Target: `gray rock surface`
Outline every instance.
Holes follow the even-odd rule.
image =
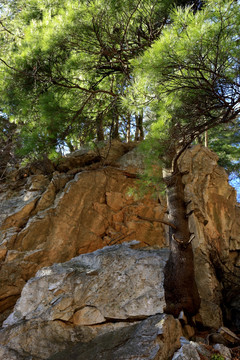
[[[174,355],[172,359],[173,360],[201,360],[201,359],[194,345],[190,343],[190,344],[183,345]]]
[[[225,360],[231,360],[232,358],[231,352],[229,348],[228,348],[222,344],[216,344],[212,347],[216,350],[220,352],[219,353],[223,356]]]
[[[24,287],[20,298],[15,306],[13,313],[7,318],[0,333],[0,344],[9,351],[15,351],[21,356],[32,356],[37,359],[45,359],[57,352],[63,350],[74,343],[90,341],[98,335],[106,333],[120,327],[129,327],[129,323],[139,322],[152,315],[164,313],[165,302],[163,284],[164,279],[163,270],[169,254],[169,250],[138,250],[130,248],[135,242],[105,248],[88,254],[81,255],[65,263],[59,264],[44,268],[37,272],[36,276],[28,281]]]
[[[174,351],[179,345],[179,337],[181,333],[180,323],[171,316],[163,315],[155,315],[135,325],[129,326],[97,337],[90,342],[77,344],[71,348],[66,350],[51,357],[47,360],[64,360],[68,359],[75,360],[131,360],[142,360],[140,359],[149,360],[165,360],[169,358]]]

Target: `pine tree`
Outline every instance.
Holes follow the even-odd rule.
[[[7,28],[2,32],[1,71],[0,75],[2,105],[5,110],[20,127],[23,139],[23,152],[31,152],[32,144],[36,144],[35,152],[49,151],[67,142],[73,149],[77,139],[80,143],[94,139],[103,140],[106,132],[116,138],[129,111],[120,106],[120,98],[125,95],[131,79],[131,69],[130,60],[138,56],[156,40],[169,20],[169,12],[174,3],[184,4],[190,1],[148,0],[101,0],[83,1],[73,0],[69,1],[51,0],[19,0],[10,2],[3,15],[2,29]],[[24,123],[24,128],[19,125]],[[135,114],[131,114],[132,120]]]
[[[179,158],[193,142],[198,140],[203,133],[211,129],[218,129],[219,135],[219,126],[225,126],[230,130],[232,125],[238,121],[240,110],[240,57],[239,36],[240,30],[239,3],[235,1],[215,0],[207,0],[202,11],[194,13],[190,7],[183,10],[178,8],[173,14],[173,23],[165,28],[160,38],[138,60],[133,62],[136,70],[135,97],[137,93],[140,101],[151,103],[154,120],[149,135],[149,157],[156,155],[164,170],[164,181],[166,185],[170,226],[171,256],[167,266],[165,283],[167,291],[167,311],[172,312],[176,315],[183,309],[191,314],[197,312],[199,304],[199,299],[194,278],[193,257],[191,242],[194,234],[190,234],[188,226],[186,207],[184,200],[184,187],[178,165]]]

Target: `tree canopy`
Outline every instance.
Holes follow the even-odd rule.
[[[127,125],[135,116],[139,120],[139,113],[132,113],[120,106],[120,100],[129,85],[131,77],[130,60],[142,53],[158,38],[169,19],[170,10],[174,4],[185,4],[189,2],[181,0],[162,1],[138,0],[112,1],[100,0],[84,1],[74,0],[68,1],[46,0],[37,1],[33,0],[11,2],[5,8],[0,25],[2,26],[1,75],[1,99],[2,105],[15,121],[24,124],[21,131],[25,153],[33,149],[33,144],[37,144],[37,153],[67,142],[70,147],[74,148],[74,141],[82,143],[95,138],[102,141],[106,132],[118,138],[121,125],[123,134]]]
[[[239,38],[240,28],[239,3],[235,1],[207,0],[203,10],[194,14],[190,8],[176,10],[173,15],[173,23],[164,29],[160,38],[137,60],[133,61],[136,71],[136,94],[141,89],[139,98],[151,104],[152,110],[155,115],[150,134],[151,140],[155,139],[163,160],[167,166],[173,166],[179,156],[192,142],[200,137],[202,133],[210,129],[216,129],[212,134],[212,144],[218,128],[217,133],[221,134],[222,151],[237,139],[239,135],[235,125],[239,122],[240,105],[240,55]],[[229,141],[223,138],[224,128],[229,137]],[[223,124],[229,124],[222,129],[218,127]],[[214,146],[216,150],[220,143]],[[236,139],[232,138],[234,132]]]
[[[18,144],[23,155],[34,156],[68,146],[72,150],[94,139],[100,141],[110,137],[139,140],[143,139],[143,122],[152,142],[157,139],[157,147],[176,155],[176,143],[179,149],[200,138],[203,132],[222,123],[230,123],[221,131],[219,127],[209,132],[209,145],[220,154],[222,164],[230,170],[238,170],[239,143],[236,128],[239,91],[239,21],[238,17],[239,5],[237,1],[206,1],[203,7],[201,1],[177,0],[123,0],[73,0],[69,1],[51,0],[1,1],[0,26],[0,107],[18,127]],[[153,124],[150,130],[148,126],[149,118]],[[223,146],[223,137],[228,145]],[[136,88],[132,92],[133,82]]]

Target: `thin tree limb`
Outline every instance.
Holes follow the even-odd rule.
[[[174,229],[176,230],[177,228],[175,225],[167,221],[162,220],[158,219],[154,219],[146,217],[143,217],[139,215],[137,215],[138,218],[142,220],[153,222],[157,222],[162,223],[169,226]]]

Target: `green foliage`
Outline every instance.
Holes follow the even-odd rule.
[[[145,101],[149,101],[155,118],[148,138],[159,138],[160,147],[164,155],[163,159],[167,167],[174,166],[178,157],[193,140],[198,138],[202,133],[219,125],[236,121],[240,111],[239,104],[240,98],[239,75],[239,67],[240,49],[238,39],[240,31],[239,3],[234,1],[216,0],[207,0],[203,10],[195,14],[190,8],[174,10],[172,14],[173,23],[164,29],[160,38],[139,59],[131,61],[135,68],[136,79],[135,84],[135,92],[142,99],[142,94],[147,94]]]
[[[10,165],[14,165],[16,158],[14,155],[14,148],[16,147],[17,137],[16,130],[16,126],[9,121],[9,118],[0,111],[0,180],[2,180],[5,176],[6,168]]]
[[[202,10],[195,12],[201,2],[184,0],[141,0],[27,0],[1,1],[0,34],[0,106],[18,128],[19,155],[31,158],[43,153],[55,153],[68,146],[71,151],[93,140],[116,136],[125,139],[127,119],[132,123],[135,115],[143,110],[145,126],[149,134],[143,151],[150,156],[147,171],[149,178],[155,185],[159,182],[157,171],[153,171],[161,158],[161,166],[170,167],[178,155],[190,143],[201,136],[205,130],[209,129],[210,148],[219,154],[221,164],[230,172],[239,173],[239,136],[236,130],[236,117],[239,111],[239,3],[235,1],[207,0]],[[133,137],[133,126],[129,137]],[[187,4],[193,6],[182,9]],[[230,117],[234,123],[228,124]],[[221,129],[222,122],[227,124]]]
[[[141,198],[146,195],[150,195],[156,199],[161,195],[165,193],[166,186],[163,181],[162,170],[163,163],[161,154],[163,149],[160,145],[159,139],[154,139],[152,137],[150,142],[148,139],[143,142],[139,145],[137,149],[141,156],[144,162],[144,168],[141,173],[138,174],[139,178],[136,182],[136,187],[128,189],[128,195],[133,196],[137,199]]]
[[[225,360],[225,359],[222,355],[218,354],[215,354],[211,356],[211,360]]]
[[[67,139],[70,147],[77,143],[82,143],[85,139],[102,138],[101,133],[113,135],[118,124],[123,123],[129,109],[120,109],[118,99],[126,93],[131,77],[130,61],[148,48],[161,33],[163,26],[167,23],[169,11],[173,4],[184,4],[190,1],[148,0],[141,1],[135,0],[114,1],[102,0],[60,0],[17,0],[8,2],[3,7],[1,40],[0,61],[0,93],[1,105],[19,127],[24,125],[24,134],[28,134],[29,144],[23,135],[22,151],[42,151],[42,145],[37,144],[36,148],[32,148],[33,144],[39,141],[43,142],[43,148],[54,147]],[[37,135],[40,127],[39,140]]]
[[[231,177],[240,175],[240,133],[239,120],[238,118],[234,124],[227,124],[223,126],[214,128],[210,130],[209,137],[209,148],[218,154],[219,158],[219,165],[224,167],[229,174],[231,174]]]

